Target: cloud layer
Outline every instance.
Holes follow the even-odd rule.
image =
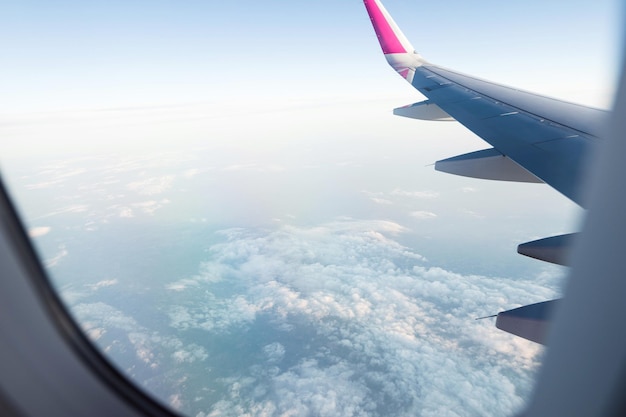
[[[254,194],[280,177],[273,176],[286,168],[279,164],[218,162],[199,168],[191,156],[175,154],[94,162],[92,171],[77,172],[75,165],[82,165],[85,161],[50,167],[28,180],[33,187],[28,191],[44,198],[49,193],[56,205],[45,210],[36,206],[31,217],[48,225],[31,224],[33,237],[52,233],[37,241],[46,245],[47,265],[51,271],[70,272],[63,294],[87,332],[112,359],[136,381],[172,406],[192,416],[238,415],[262,416],[319,415],[319,416],[411,415],[412,416],[510,415],[520,408],[531,387],[542,349],[493,328],[493,320],[475,321],[474,318],[553,297],[556,277],[531,277],[521,280],[460,274],[430,265],[425,258],[405,245],[427,233],[432,224],[443,221],[447,214],[436,204],[446,196],[426,189],[421,191],[387,186],[387,191],[360,191],[365,201],[372,201],[362,213],[352,207],[353,196],[341,189],[329,201],[340,195],[352,203],[319,215],[317,212],[333,204],[316,207],[316,217],[290,204],[298,199],[288,192],[285,207],[268,207],[265,213],[263,203],[270,201],[264,193]],[[108,257],[101,270],[85,275],[76,231],[96,232],[106,251],[133,236],[133,245],[124,246],[124,256],[144,260],[141,269],[151,280],[141,282],[132,272],[110,266]],[[179,238],[168,245],[155,238],[144,240],[142,225],[165,225],[172,215]],[[241,212],[250,217],[252,203],[261,218],[281,219],[262,229],[258,225],[266,222],[242,222],[251,226],[214,231],[230,224],[241,225]],[[197,258],[187,258],[178,254],[202,248]],[[345,213],[389,220],[354,220]],[[249,182],[252,177],[272,176],[272,182]],[[161,275],[161,271],[185,271],[179,275]],[[169,257],[172,247],[182,245],[180,252]],[[179,212],[190,218],[182,226]],[[242,208],[229,223],[230,212]],[[190,273],[200,258],[206,261]],[[465,210],[466,217],[481,215]],[[242,189],[236,185],[256,184]]]
[[[390,238],[404,229],[393,222],[344,220],[309,228],[287,227],[268,232],[239,229],[223,230],[225,242],[212,246],[210,260],[203,265],[198,275],[171,283],[168,287],[182,303],[169,309],[170,325],[181,331],[202,330],[217,338],[233,333],[255,335],[263,333],[262,345],[234,348],[232,355],[257,355],[260,363],[224,371],[228,376],[212,382],[224,391],[219,400],[197,415],[397,415],[448,416],[509,415],[519,409],[530,390],[540,351],[539,346],[495,330],[492,320],[474,321],[479,316],[550,297],[554,292],[529,281],[517,281],[479,276],[464,276],[426,265],[422,257]],[[247,343],[256,343],[251,335]]]

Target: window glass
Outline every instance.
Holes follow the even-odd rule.
[[[52,281],[71,312],[94,343],[133,380],[171,407],[191,416],[244,415],[509,415],[520,410],[529,394],[544,348],[495,329],[493,319],[473,319],[557,296],[567,270],[516,255],[517,243],[576,230],[580,209],[545,185],[488,182],[441,174],[426,166],[434,161],[488,146],[456,123],[425,123],[391,116],[392,108],[423,100],[385,65],[362,5],[331,2],[295,3],[108,2],[100,4],[69,2],[18,2],[3,13],[0,37],[7,39],[6,62],[0,69],[4,89],[1,157],[2,173]],[[458,14],[438,5],[401,4],[388,0],[388,8],[424,57],[469,73],[590,104],[607,105],[610,100],[614,25],[607,24],[614,3],[577,7],[533,2],[492,8],[494,26],[488,31],[466,16],[478,16],[478,5],[454,3]],[[579,49],[589,54],[579,68],[569,69]],[[570,26],[581,21],[593,27],[582,34]],[[493,35],[505,29],[511,32],[506,44]],[[537,8],[553,7],[559,13],[535,13]],[[570,22],[556,29],[555,14]]]

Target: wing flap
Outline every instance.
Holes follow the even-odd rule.
[[[568,255],[575,239],[578,233],[573,233],[571,234],[559,235],[532,241],[518,245],[517,253],[533,258],[548,262],[565,266],[569,265]]]
[[[426,100],[424,101],[401,107],[394,109],[393,114],[409,118],[433,121],[455,121],[452,117],[431,101]]]
[[[441,172],[475,178],[505,181],[536,183],[541,183],[542,181],[510,159],[492,147],[491,149],[483,150],[469,153],[442,160],[436,162],[435,169]]]
[[[551,319],[560,300],[552,300],[525,306],[499,313],[496,320],[496,327],[507,332],[521,337],[531,341],[545,345],[546,338],[549,328]]]

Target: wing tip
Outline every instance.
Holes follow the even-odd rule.
[[[384,54],[386,55],[390,54],[413,53],[414,49],[387,11],[381,2],[377,0],[363,0],[364,4],[369,16]]]

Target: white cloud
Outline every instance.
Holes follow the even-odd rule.
[[[278,164],[265,164],[249,163],[247,164],[235,164],[227,166],[222,170],[227,171],[250,171],[263,173],[270,172],[282,172],[286,170],[286,167]]]
[[[263,347],[263,351],[267,357],[268,362],[274,363],[282,360],[284,356],[286,351],[284,346],[280,343],[274,342]]]
[[[51,268],[55,266],[65,257],[70,253],[67,250],[64,245],[59,246],[59,250],[56,255],[55,255],[51,258],[44,260],[44,264],[47,268]]]
[[[29,228],[28,235],[32,238],[34,238],[43,236],[47,234],[51,231],[51,227],[34,227],[30,229]]]
[[[80,303],[72,306],[72,312],[88,335],[106,351],[110,351],[119,345],[120,341],[107,339],[103,337],[106,333],[110,333],[122,331],[126,334],[136,358],[148,368],[155,369],[161,367],[162,362],[170,358],[177,363],[191,363],[205,361],[208,357],[206,350],[201,346],[194,343],[184,343],[179,338],[162,335],[157,331],[151,330],[139,324],[137,320],[127,315],[122,311],[102,302]]]
[[[439,193],[431,191],[408,191],[397,188],[390,192],[377,192],[366,190],[360,191],[364,194],[374,203],[382,205],[398,205],[402,207],[411,207],[414,203],[415,198],[423,200],[426,199],[431,200],[439,197]],[[424,212],[415,212],[418,213],[426,213]]]
[[[168,175],[170,176],[163,176],[145,179],[140,181],[130,182],[132,183],[127,184],[127,188],[132,191],[134,191],[141,195],[155,195],[163,193],[171,187],[175,176]]]
[[[256,169],[257,165],[255,164],[232,164],[222,169],[225,171],[238,171],[245,170]]]
[[[192,169],[188,169],[183,172],[183,177],[188,178],[192,178],[199,174],[201,171],[200,169],[194,168]]]
[[[483,219],[486,217],[472,210],[463,208],[458,210],[459,212],[468,216],[473,217],[479,219]]]
[[[109,287],[118,284],[118,280],[116,279],[111,279],[107,280],[102,280],[94,284],[89,285],[89,287],[95,290],[97,290],[104,287]]]
[[[218,299],[212,294],[209,293],[204,295],[206,305],[203,303],[191,306],[175,306],[170,309],[169,314],[171,326],[179,330],[185,330],[192,328],[218,332],[228,330],[232,327],[249,323],[254,320],[258,307],[249,303],[243,296],[238,296],[226,299]]]
[[[106,334],[106,330],[102,328],[83,328],[83,329],[87,334],[87,335],[91,340],[96,341],[98,340]]]
[[[77,168],[73,169],[62,163],[57,165],[52,165],[45,167],[39,173],[34,175],[33,177],[45,177],[47,180],[25,185],[25,188],[30,190],[43,189],[57,186],[62,183],[67,179],[84,173],[86,170],[82,168]]]
[[[434,199],[439,197],[439,193],[432,191],[409,191],[398,189],[394,189],[390,194],[394,196],[408,197],[422,199]]]
[[[89,206],[84,204],[76,204],[67,206],[38,217],[37,219],[45,218],[61,214],[70,213],[79,213],[86,212],[89,208]]]
[[[273,415],[353,416],[366,415],[375,410],[377,406],[374,402],[369,389],[363,384],[354,383],[358,373],[344,361],[327,367],[323,366],[315,359],[308,359],[302,361],[288,371],[277,375],[272,382],[277,396],[276,407],[278,412]],[[307,395],[300,395],[306,391]]]
[[[516,281],[477,276],[465,276],[428,266],[422,257],[397,241],[408,229],[395,221],[342,219],[310,227],[279,225],[272,231],[229,229],[217,233],[222,242],[211,246],[197,274],[154,285],[166,294],[157,298],[167,328],[152,329],[139,322],[144,315],[132,316],[110,303],[92,301],[103,289],[120,284],[113,278],[62,291],[88,335],[144,384],[174,384],[164,397],[188,414],[225,415],[455,415],[507,415],[519,409],[523,396],[529,391],[541,348],[494,329],[493,320],[473,321],[476,317],[552,297],[554,292],[543,287],[550,279]],[[60,209],[51,214],[88,212],[90,217],[126,217],[152,214],[170,202],[159,196],[138,198],[106,204],[105,213],[96,212],[98,204],[82,204],[80,199],[64,199]],[[363,192],[377,204],[402,203],[407,213],[416,199],[435,199],[437,192],[395,190],[383,193]],[[156,176],[127,184],[126,194],[159,195],[172,187],[175,176]],[[209,403],[192,399],[206,391],[189,393],[172,382],[172,376],[193,375],[201,363],[200,381],[213,396]],[[251,164],[230,167],[230,171],[279,172],[283,167]],[[98,186],[96,195],[109,201],[126,198],[119,192]],[[69,253],[63,246],[46,264],[51,268]],[[415,210],[411,215],[420,219],[435,218],[436,213]],[[199,172],[179,170],[181,177],[192,178]],[[225,345],[227,349],[214,355],[215,345]],[[131,165],[122,167],[126,172],[138,169]]]
[[[392,204],[392,201],[386,199],[375,197],[371,197],[370,200],[378,204],[388,205]]]
[[[141,211],[146,214],[152,215],[158,210],[170,203],[170,200],[166,199],[159,200],[161,201],[152,200],[134,203],[131,204],[131,207]]]
[[[202,347],[195,345],[191,347],[184,347],[181,342],[178,350],[173,353],[172,356],[176,362],[181,363],[185,362],[192,363],[198,361],[202,361],[206,360],[208,356],[206,352]]]
[[[197,329],[207,331],[214,339],[223,334],[265,334],[268,320],[275,333],[274,340],[258,349],[266,364],[232,371],[236,376],[215,382],[224,386],[224,396],[197,415],[405,415],[440,416],[509,415],[519,410],[524,396],[529,393],[541,350],[539,346],[494,329],[493,320],[474,321],[474,317],[553,297],[555,291],[537,284],[531,279],[518,281],[479,276],[465,276],[425,265],[422,257],[389,238],[404,228],[392,222],[343,220],[307,228],[285,226],[273,232],[262,233],[244,229],[231,229],[220,232],[227,241],[210,247],[211,260],[203,265],[202,272],[177,288],[183,293],[176,299],[189,301],[170,310],[171,325],[178,329]],[[218,297],[219,288],[240,288],[228,297]],[[295,340],[301,341],[297,349],[286,347]]]
[[[432,219],[437,217],[438,216],[434,213],[427,211],[414,211],[410,213],[410,216],[419,219]]]
[[[134,217],[133,211],[131,208],[127,207],[122,207],[119,212],[119,216],[123,218],[130,218]]]
[[[68,286],[61,289],[60,294],[63,300],[68,306],[72,306],[76,304],[80,300],[92,294],[93,290],[88,291],[83,288],[77,288],[74,286]]]
[[[183,405],[183,402],[180,393],[177,393],[170,396],[168,400],[169,405],[173,408],[177,410],[181,409]]]
[[[286,169],[284,166],[276,164],[270,164],[263,167],[262,172],[282,172],[286,170]]]
[[[41,189],[48,188],[58,185],[62,181],[60,180],[55,180],[53,181],[44,181],[36,183],[26,185],[25,188],[31,190]]]
[[[166,284],[166,288],[167,290],[176,291],[181,291],[185,289],[189,286],[197,286],[198,284],[196,280],[190,279],[182,279],[178,281],[167,285]]]

